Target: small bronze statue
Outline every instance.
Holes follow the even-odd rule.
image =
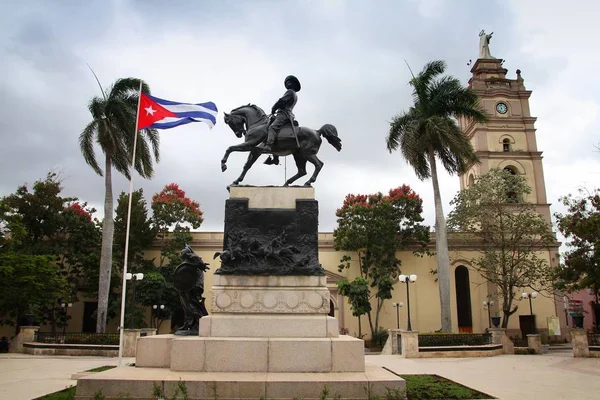
[[[175,333],[175,335],[187,336],[190,335],[198,335],[199,331],[199,321],[201,317],[208,315],[205,305],[205,299],[202,295],[204,290],[204,272],[209,269],[208,264],[203,261],[202,258],[195,254],[190,246],[186,244],[185,248],[181,252],[181,257],[183,261],[175,270],[173,279],[174,285],[179,293],[181,304],[184,311],[184,323]]]
[[[223,172],[227,170],[227,162],[229,155],[233,152],[250,152],[241,174],[231,185],[237,185],[243,180],[247,172],[262,154],[271,154],[274,159],[269,158],[264,164],[279,164],[278,156],[292,155],[296,164],[298,172],[286,181],[284,186],[288,186],[301,177],[307,175],[306,167],[307,163],[313,164],[315,168],[313,175],[304,185],[311,186],[315,181],[324,163],[317,156],[324,137],[337,151],[341,150],[342,144],[335,126],[327,123],[317,130],[299,126],[294,119],[293,109],[297,101],[297,93],[302,88],[299,81],[294,75],[288,75],[284,82],[287,92],[273,105],[271,118],[258,106],[250,104],[239,107],[224,115],[224,120],[238,138],[244,137],[244,143],[232,146],[227,149],[221,161],[221,168]]]

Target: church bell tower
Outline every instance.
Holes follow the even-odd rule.
[[[459,177],[461,190],[473,183],[476,176],[480,176],[495,168],[505,169],[512,173],[524,176],[531,189],[531,193],[523,200],[528,203],[535,204],[537,211],[550,223],[550,210],[546,195],[542,163],[542,152],[537,149],[535,122],[536,118],[531,116],[529,104],[530,91],[526,90],[520,69],[516,71],[516,79],[508,79],[506,75],[508,71],[502,66],[503,60],[492,57],[489,51],[489,42],[491,35],[480,34],[480,48],[479,57],[471,68],[472,77],[468,80],[469,86],[479,95],[481,103],[490,117],[489,123],[476,123],[461,118],[458,123],[470,140],[481,162]]]

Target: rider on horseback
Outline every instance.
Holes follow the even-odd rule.
[[[285,77],[284,84],[287,90],[283,96],[272,106],[272,121],[269,126],[267,140],[264,147],[264,150],[271,151],[277,134],[284,125],[289,122],[292,126],[292,129],[295,129],[294,124],[294,118],[293,109],[297,101],[297,94],[295,93],[301,91],[301,85],[298,79],[295,76],[292,75]],[[278,164],[278,156],[274,155],[272,163],[274,164]]]

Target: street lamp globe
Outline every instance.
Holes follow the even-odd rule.
[[[401,274],[399,277],[399,281],[404,282],[406,282],[407,276],[408,275]]]
[[[536,292],[532,292],[531,295],[531,297],[535,299],[536,297],[537,299],[538,293]]]
[[[522,293],[522,297],[523,299],[527,299],[528,298],[528,294],[526,293]]]
[[[417,278],[417,275],[413,274],[409,276],[409,278],[411,282],[414,282],[412,283],[416,282]]]

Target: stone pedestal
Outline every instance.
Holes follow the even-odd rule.
[[[387,329],[388,337],[384,346],[381,352],[381,355],[391,355],[399,353],[399,345],[401,329]]]
[[[22,353],[24,352],[23,347],[23,343],[33,342],[36,333],[40,327],[38,326],[21,326],[20,329],[19,334],[12,339],[9,346],[9,352],[17,352]]]
[[[135,357],[136,353],[137,340],[141,337],[152,336],[156,335],[156,329],[150,328],[144,328],[140,329],[125,329],[124,334],[123,357]]]
[[[418,358],[419,356],[418,331],[412,331],[400,330],[400,343],[401,347],[398,351],[400,355],[404,358]]]
[[[489,331],[492,335],[492,342],[495,344],[502,344],[503,348],[503,354],[514,354],[514,345],[512,341],[506,332],[506,328],[489,328]]]
[[[206,390],[214,383],[219,399],[244,399],[264,397],[271,399],[318,399],[326,385],[330,390],[330,395],[345,399],[367,399],[366,388],[373,395],[386,395],[387,388],[404,390],[405,381],[384,369],[365,365],[364,342],[356,338],[338,334],[338,321],[329,315],[330,295],[323,269],[318,262],[316,205],[312,188],[267,188],[233,187],[226,207],[224,248],[221,266],[214,275],[209,315],[200,319],[198,337],[166,335],[139,338],[137,343],[136,368],[127,372],[136,383],[139,396],[129,393],[135,400],[151,394],[153,380],[163,381],[163,387],[173,387],[180,378],[187,383],[190,399],[215,399],[215,393]],[[101,384],[123,376],[118,370],[111,372],[103,382],[101,373],[80,379],[77,386],[77,399],[90,398]],[[103,395],[125,391],[122,385],[110,385],[103,387]],[[155,375],[154,370],[163,371]]]
[[[542,354],[541,334],[528,334],[527,337],[528,348],[533,350],[536,354]]]
[[[571,341],[573,349],[573,357],[588,357],[590,356],[588,340],[586,331],[583,329],[575,328],[570,329]]]

